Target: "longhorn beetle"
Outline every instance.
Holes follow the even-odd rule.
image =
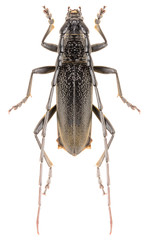
[[[42,40],[42,46],[50,51],[57,52],[58,55],[55,66],[50,66],[40,67],[32,70],[26,97],[19,103],[11,108],[9,112],[13,109],[15,110],[28,100],[31,93],[32,79],[34,74],[45,74],[54,72],[50,93],[46,109],[47,110],[45,116],[40,120],[35,129],[34,132],[36,140],[41,150],[40,157],[39,193],[37,220],[37,231],[39,234],[39,219],[41,203],[42,185],[42,174],[43,158],[45,158],[49,168],[49,173],[47,182],[44,193],[46,194],[46,192],[49,187],[50,181],[52,174],[52,163],[44,150],[47,124],[54,114],[57,113],[58,143],[58,147],[63,148],[69,153],[74,156],[78,155],[83,150],[91,146],[91,136],[92,114],[93,112],[101,123],[102,127],[104,142],[104,146],[105,150],[96,164],[97,168],[97,174],[99,185],[103,192],[105,194],[100,175],[100,167],[105,157],[106,160],[107,178],[108,206],[110,221],[110,234],[112,231],[112,219],[110,197],[109,157],[108,150],[114,137],[115,131],[109,120],[104,115],[102,109],[103,109],[94,72],[105,74],[115,74],[117,83],[118,95],[124,103],[133,109],[140,111],[138,108],[130,103],[123,97],[118,75],[117,71],[112,68],[101,66],[94,66],[91,56],[91,53],[101,50],[107,46],[107,41],[104,34],[101,29],[100,25],[100,21],[105,11],[105,6],[101,8],[95,20],[95,28],[104,40],[104,42],[91,45],[89,39],[89,31],[83,20],[81,9],[82,8],[71,10],[69,6],[65,22],[60,30],[60,39],[58,45],[45,42],[45,39],[54,28],[52,16],[48,9],[44,6],[44,12],[48,18],[49,26]],[[55,85],[56,87],[56,105],[51,108],[52,99]],[[92,102],[93,88],[94,86],[98,107],[94,106]],[[38,133],[42,130],[42,141],[41,143],[38,137]],[[107,131],[111,133],[111,137],[107,143]]]

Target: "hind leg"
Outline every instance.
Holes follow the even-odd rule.
[[[100,167],[105,157],[105,150],[97,163],[96,162],[97,170],[97,175],[99,184],[101,189],[102,189],[103,193],[104,194],[105,194],[104,187],[102,183],[101,177],[100,174]],[[108,149],[109,149],[110,146],[114,137],[115,131],[113,127],[107,118],[104,115],[104,118],[106,129],[110,132],[111,136],[111,137],[107,145]],[[94,113],[101,123],[101,121],[100,112],[98,108],[97,108],[93,105],[92,109]]]
[[[43,194],[46,195],[46,192],[48,188],[49,190],[50,180],[52,176],[52,168],[53,164],[50,160],[46,153],[45,152],[44,150],[44,157],[49,167],[49,171],[48,175],[47,184],[45,185],[45,189]],[[35,133],[35,137],[38,144],[41,150],[41,143],[37,135]]]
[[[42,185],[42,171],[43,165],[43,161],[44,160],[40,161],[40,166],[39,183],[39,196],[38,205],[37,222],[37,230],[39,234],[39,229],[38,227],[39,223],[39,219],[41,204]],[[49,172],[46,187],[45,185],[45,189],[44,193],[45,195],[48,188],[49,188],[51,176],[52,176],[52,165],[53,165],[52,163],[45,152],[43,148],[43,156],[45,159],[49,167]],[[40,131],[43,130],[45,120],[45,116],[44,116],[37,125],[34,131],[35,137],[38,144],[41,150],[42,146],[42,144],[39,139],[38,136],[37,136]],[[54,107],[50,109],[47,113],[47,121],[49,121],[52,117],[56,111],[56,104]]]
[[[47,125],[49,114],[49,112],[51,108],[52,99],[54,90],[55,85],[56,87],[57,81],[57,80],[60,69],[61,68],[57,67],[55,72],[53,78],[51,85],[51,88],[49,96],[47,105],[46,106],[46,110],[47,110],[45,115],[43,123],[42,136],[41,148],[40,155],[40,170],[39,187],[39,202],[37,218],[37,232],[39,235],[39,218],[41,202],[41,197],[40,199],[42,188],[42,169],[44,153],[45,140],[46,134]]]
[[[44,152],[44,157],[49,167],[49,173],[47,183],[45,187],[45,188],[44,194],[46,194],[47,189],[49,188],[50,180],[50,179],[52,175],[52,167],[53,163],[50,160],[45,151]],[[40,149],[41,149],[41,143],[37,135],[38,135],[38,134],[43,128],[45,116],[44,116],[37,125],[34,131],[35,137]],[[50,120],[56,111],[56,104],[49,112],[48,121]]]
[[[105,126],[106,124],[106,129],[110,132],[111,136],[111,137],[107,145],[108,149],[109,149],[110,146],[114,137],[115,131],[109,120],[104,116]],[[97,108],[93,105],[92,109],[94,113],[101,123],[101,121],[100,112],[98,108]],[[105,156],[105,152],[104,151],[100,158],[98,162],[96,164],[97,167],[100,167],[103,161]]]
[[[40,149],[41,149],[41,143],[37,135],[39,134],[39,133],[43,128],[45,116],[39,121],[39,122],[36,127],[34,131],[35,137]],[[53,106],[49,112],[48,121],[50,120],[56,111],[56,104],[54,107]],[[53,165],[49,158],[45,152],[44,150],[44,157],[49,167],[53,167],[51,166]]]

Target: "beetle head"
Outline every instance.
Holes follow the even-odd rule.
[[[66,20],[72,20],[70,21],[79,19],[83,20],[83,19],[81,11],[81,7],[78,8],[80,9],[75,9],[73,10],[69,8],[71,7],[68,7],[68,11],[66,16]]]
[[[78,8],[80,9],[77,9],[71,10],[69,6],[68,8],[68,11],[66,17],[66,21],[60,30],[60,33],[63,34],[64,34],[69,31],[69,33],[77,34],[81,31],[85,34],[87,34],[89,32],[88,29],[85,24],[84,24],[82,15],[81,11],[81,7]]]

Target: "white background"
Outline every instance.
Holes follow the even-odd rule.
[[[149,220],[150,216],[149,197],[150,179],[150,150],[149,143],[150,133],[149,98],[150,86],[149,61],[150,57],[149,10],[149,1],[126,0],[100,1],[95,0],[79,1],[66,0],[44,1],[24,1],[14,0],[1,3],[0,13],[1,35],[0,51],[1,65],[0,112],[1,140],[0,181],[0,239],[33,239],[52,240],[61,239],[70,240],[113,239],[117,240],[136,239],[150,240]],[[56,140],[57,136],[56,115],[47,127],[46,150],[54,164],[51,187],[46,196],[42,198],[42,207],[40,219],[40,236],[36,232],[36,220],[38,193],[39,156],[40,152],[33,134],[34,128],[45,112],[45,108],[49,94],[51,81],[53,74],[34,76],[32,92],[32,97],[19,109],[8,114],[8,109],[25,97],[31,71],[33,68],[55,64],[57,54],[49,51],[41,47],[41,40],[48,27],[48,22],[42,11],[43,4],[49,8],[55,20],[55,28],[46,41],[58,44],[59,38],[59,30],[64,21],[68,6],[75,8],[81,6],[85,22],[90,30],[90,43],[96,43],[103,41],[94,28],[94,20],[98,11],[103,5],[107,5],[107,11],[101,22],[101,27],[108,41],[108,47],[102,51],[92,54],[95,65],[107,66],[117,68],[119,75],[124,97],[141,109],[141,114],[128,108],[117,96],[116,76],[96,74],[101,98],[104,108],[104,112],[116,130],[115,138],[111,146],[110,152],[111,197],[113,220],[113,231],[110,237],[109,232],[109,221],[107,205],[107,196],[103,196],[97,182],[95,164],[103,151],[103,140],[101,126],[97,119],[93,116],[92,140],[92,149],[83,151],[79,156],[73,157],[63,150],[58,150]],[[103,182],[106,188],[105,161],[102,167]],[[45,185],[48,169],[45,163],[43,184]],[[55,104],[55,95],[52,103]]]

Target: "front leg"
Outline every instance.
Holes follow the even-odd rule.
[[[100,9],[100,11],[97,15],[97,19],[95,19],[95,28],[99,33],[103,39],[104,41],[103,43],[93,44],[91,47],[92,52],[95,52],[100,50],[106,47],[107,46],[107,42],[106,38],[101,29],[99,23],[100,25],[100,20],[103,16],[104,12],[105,14],[105,7],[106,9],[105,5],[104,7]]]
[[[50,13],[48,8],[45,8],[45,5],[44,8],[43,6],[44,10],[43,12],[47,15],[45,16],[50,20],[48,21],[50,25],[49,25],[48,29],[43,38],[42,41],[41,45],[45,48],[51,51],[56,52],[57,52],[58,48],[59,47],[55,44],[47,43],[45,41],[46,38],[49,34],[54,28],[53,22],[54,24],[54,19],[52,19],[52,14]]]
[[[134,111],[135,109],[139,112],[141,111],[135,106],[130,103],[123,97],[120,83],[118,75],[117,70],[112,68],[101,66],[94,66],[93,68],[95,72],[101,73],[104,74],[115,74],[116,76],[117,85],[118,91],[118,95],[124,103],[126,103],[128,107],[132,108]]]

